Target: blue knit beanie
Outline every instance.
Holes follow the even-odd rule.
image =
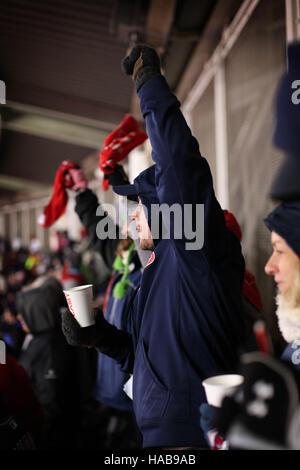
[[[300,201],[292,201],[290,202],[285,202],[280,205],[265,218],[264,221],[269,230],[275,232],[283,238],[290,247],[297,255],[300,259]]]

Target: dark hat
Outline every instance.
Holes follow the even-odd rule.
[[[114,192],[120,195],[126,196],[130,196],[137,195],[141,197],[143,203],[147,206],[150,204],[157,203],[159,202],[156,192],[155,179],[155,171],[156,165],[154,164],[141,172],[134,180],[134,184],[128,184],[117,186],[113,186]]]
[[[300,199],[300,149],[298,156],[291,155],[287,155],[284,162],[277,175],[273,183],[271,190],[271,195],[272,199],[280,201],[291,201],[295,199]]]
[[[300,201],[295,201],[285,202],[280,205],[265,218],[264,221],[269,230],[275,232],[282,237],[294,252],[300,257]]]
[[[113,186],[113,190],[116,194],[124,196],[130,196],[137,195],[137,189],[136,189],[134,184],[124,184],[126,185]]]
[[[278,89],[276,101],[276,122],[274,136],[274,145],[285,152],[287,156],[285,161],[276,178],[271,190],[271,198],[281,200],[288,200],[300,197],[300,42],[296,42],[288,45],[288,72],[283,76]]]
[[[157,239],[154,235],[154,243],[158,242],[162,235],[163,227],[161,212],[159,215],[159,221],[157,226],[157,220],[151,220],[151,209],[156,206],[160,204],[156,189],[156,164],[152,165],[140,173],[134,180],[134,184],[125,185],[121,186],[113,186],[113,189],[117,194],[125,196],[133,197],[133,195],[137,195],[140,197],[142,204],[146,207],[147,211],[147,216],[148,224],[152,234],[157,234]]]

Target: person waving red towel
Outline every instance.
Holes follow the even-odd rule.
[[[70,170],[80,168],[73,161],[69,160],[64,160],[60,165],[58,169],[55,177],[53,189],[53,193],[50,201],[39,218],[39,222],[41,226],[45,228],[51,226],[57,219],[63,215],[66,209],[67,204],[68,200],[68,195],[66,189],[68,187],[73,187],[74,183],[71,175]]]
[[[140,129],[140,125],[134,117],[130,115],[126,115],[122,121],[114,131],[105,138],[103,150],[100,153],[100,161],[99,166],[104,174],[104,178],[102,182],[102,187],[103,191],[107,191],[109,183],[108,176],[113,173],[117,163],[125,158],[131,150],[144,142],[148,137],[144,131]]]

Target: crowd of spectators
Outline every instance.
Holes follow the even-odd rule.
[[[69,346],[61,330],[61,312],[66,306],[63,290],[79,285],[92,283],[94,292],[94,307],[102,308],[105,292],[109,279],[99,272],[99,263],[95,262],[96,255],[90,247],[85,233],[80,243],[70,240],[66,232],[55,232],[56,241],[54,249],[43,249],[38,239],[32,239],[29,248],[22,247],[20,240],[10,241],[2,237],[0,242],[0,340],[5,343],[5,364],[0,364],[0,423],[8,423],[6,427],[1,426],[0,448],[75,449],[108,449],[114,447],[136,447],[135,438],[124,433],[125,423],[120,412],[117,416],[112,409],[97,400],[95,389],[97,374],[97,353],[94,349],[74,348]]]

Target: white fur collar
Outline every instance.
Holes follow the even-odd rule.
[[[297,339],[300,339],[300,306],[293,308],[289,307],[283,299],[280,293],[277,297],[277,309],[276,314],[278,318],[278,322],[279,328],[282,334],[285,341],[289,343]]]

